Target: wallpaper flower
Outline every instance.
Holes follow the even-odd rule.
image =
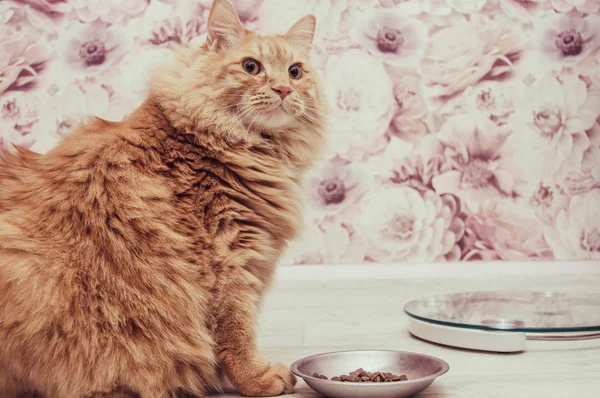
[[[600,259],[600,0],[232,0],[247,28],[280,34],[305,13],[313,13],[319,18],[312,60],[323,77],[333,112],[330,121],[330,146],[326,157],[306,177],[306,228],[300,238],[292,242],[282,264],[391,262],[414,263],[437,261],[587,259]],[[172,47],[199,45],[204,38],[210,0],[1,0],[0,5],[0,146],[11,151],[16,144],[40,153],[46,152],[90,114],[113,120],[122,120],[144,99],[149,68],[172,55]]]

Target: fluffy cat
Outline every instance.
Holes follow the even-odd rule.
[[[302,218],[301,193],[303,175],[322,151],[327,107],[319,80],[308,62],[316,22],[313,16],[304,16],[285,35],[263,36],[244,28],[228,0],[215,0],[210,13],[205,46],[181,50],[174,62],[155,71],[146,101],[123,122],[110,122],[97,118],[82,126],[43,156],[18,147],[16,153],[0,152],[0,396],[6,398],[36,392],[46,398],[200,396],[217,388],[222,370],[241,393],[251,396],[270,396],[291,392],[296,380],[284,365],[269,363],[255,348],[255,323],[263,295],[270,284],[276,263],[288,241],[298,234]]]

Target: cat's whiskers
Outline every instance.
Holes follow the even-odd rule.
[[[316,103],[314,99],[310,98],[306,98],[305,100],[304,98],[304,105],[309,108],[319,110],[320,108],[318,104]]]
[[[243,123],[244,119],[250,114],[251,114],[253,110],[252,106],[249,105],[244,108],[235,114],[233,118],[231,120],[230,118],[230,123],[234,123],[234,127],[237,128],[239,124]]]
[[[307,103],[305,103],[304,106],[305,110],[310,111],[308,112],[302,112],[305,114],[310,114],[319,115],[320,118],[326,121],[330,119],[330,116],[328,115],[321,115],[319,111],[319,108],[316,107]]]
[[[227,122],[223,126],[230,131],[235,131],[240,123],[243,119],[245,115],[249,113],[252,109],[252,105],[243,103],[241,104],[234,104],[239,107],[239,108],[235,114],[231,118],[227,119]]]
[[[261,114],[259,109],[256,109],[257,112],[256,113],[253,117],[251,122],[249,126],[248,127],[248,131],[252,131],[252,129],[257,118],[260,114]]]
[[[241,101],[228,105],[220,107],[215,108],[212,110],[217,111],[224,110],[236,107],[239,109],[242,109],[250,105],[247,101],[241,100]],[[243,98],[243,96],[238,96],[240,97],[233,97],[236,98]],[[227,96],[231,96],[229,95],[224,95]]]
[[[240,104],[231,104],[229,105],[223,106],[221,107],[213,108],[214,111],[219,111],[236,107],[240,107]]]
[[[304,113],[298,118],[302,122],[306,122],[303,124],[308,124],[310,127],[315,128],[322,128],[326,127],[325,123],[319,120],[308,114]]]
[[[252,98],[247,102],[260,106],[268,106],[280,103],[279,101],[271,101],[267,98]]]
[[[321,118],[326,120],[327,118],[327,116],[321,115],[320,114],[318,111],[318,109],[306,104],[305,103],[304,108],[302,114],[304,114],[310,116],[318,116]]]
[[[263,115],[262,114],[263,108],[262,110],[260,106],[256,106],[256,104],[253,109],[257,112],[252,116],[252,119],[250,123],[247,127],[247,130],[250,131],[254,128],[256,123],[259,121],[259,117]]]
[[[232,119],[231,118],[229,123],[234,123],[234,124],[230,130],[236,130],[239,126],[243,125],[243,123],[246,117],[252,114],[252,112],[256,109],[250,104],[246,104],[242,111],[241,109]]]
[[[327,123],[328,123],[329,119],[326,118],[321,116],[316,115],[310,112],[302,112],[301,115],[312,120],[314,120],[320,122],[322,126],[323,125]]]
[[[326,123],[326,119],[322,118],[319,117],[313,114],[305,112],[303,112],[302,115],[308,119],[315,122],[321,124],[319,125],[323,125]]]

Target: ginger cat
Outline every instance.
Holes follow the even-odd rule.
[[[209,16],[206,45],[182,50],[176,61],[155,71],[146,101],[121,123],[94,118],[43,156],[18,147],[16,153],[0,152],[0,398],[26,396],[35,392],[45,398],[118,397],[159,398],[202,395],[219,388],[219,375],[222,370],[238,390],[247,396],[272,396],[292,391],[296,379],[284,365],[271,365],[255,348],[255,323],[262,298],[272,278],[276,263],[288,241],[298,234],[302,218],[301,194],[303,174],[322,152],[327,105],[319,80],[308,59],[316,22],[313,16],[304,16],[285,35],[263,36],[245,29],[228,0],[215,0]]]

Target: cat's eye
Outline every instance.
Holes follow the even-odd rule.
[[[261,70],[261,64],[257,61],[251,58],[250,58],[243,60],[242,65],[243,69],[248,73],[252,75],[257,75]]]
[[[301,78],[303,74],[303,72],[301,68],[298,64],[293,64],[295,65],[290,66],[288,70],[289,72],[289,76],[293,79],[297,80]]]

